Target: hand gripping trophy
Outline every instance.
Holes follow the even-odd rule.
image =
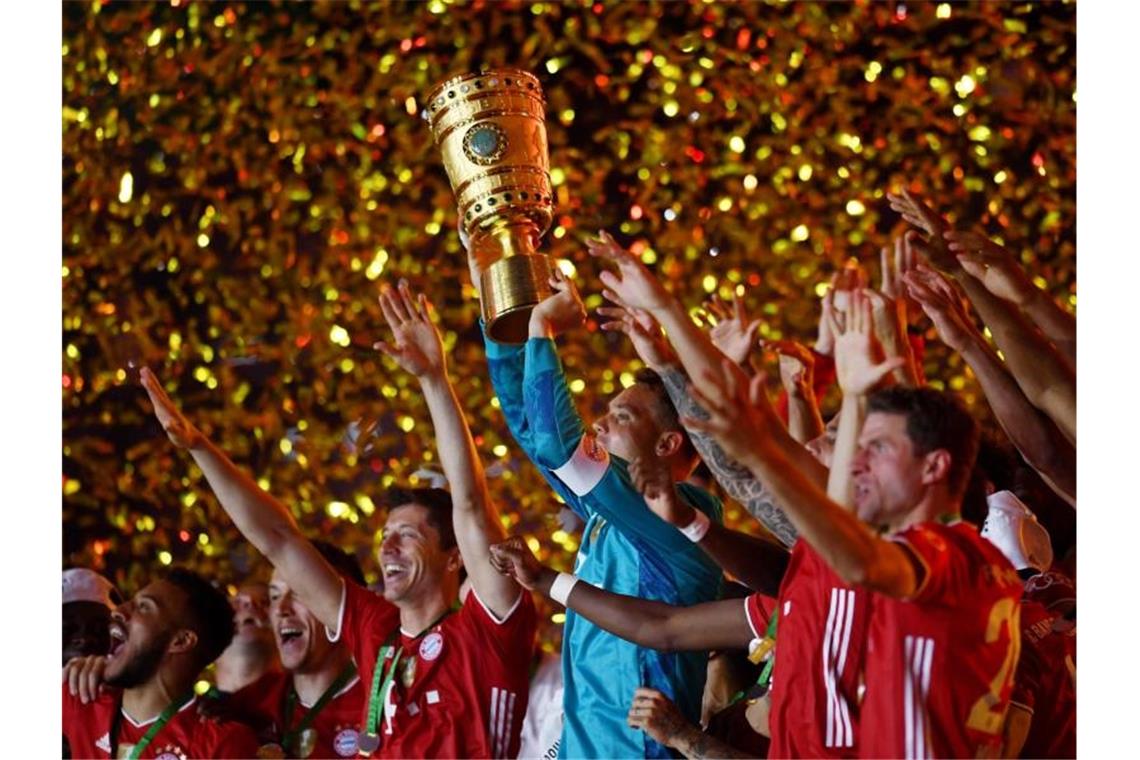
[[[544,98],[538,79],[525,71],[503,68],[454,77],[435,86],[427,100],[423,116],[428,121],[458,203],[462,227],[469,239],[481,276],[482,312],[489,337],[500,343],[520,343],[526,340],[530,311],[549,294],[550,263],[546,256],[535,252],[539,241],[552,224],[552,199],[546,131]]]

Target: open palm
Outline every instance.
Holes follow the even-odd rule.
[[[874,320],[871,303],[864,290],[853,291],[846,313],[845,325],[833,323],[832,328],[836,336],[835,345],[835,357],[837,381],[845,395],[866,395],[892,371],[905,363],[903,358],[884,359],[883,349],[874,333]]]
[[[179,448],[190,449],[197,445],[202,439],[202,435],[197,429],[183,414],[169,397],[152,371],[147,367],[143,367],[140,372],[141,383],[153,406],[155,415],[173,444]]]
[[[604,297],[620,306],[651,311],[667,307],[671,302],[671,297],[662,285],[634,254],[621,248],[605,230],[599,232],[599,239],[587,239],[587,247],[590,255],[609,261],[617,265],[617,271],[602,271],[600,279],[606,288],[603,292]]]
[[[706,304],[706,309],[718,320],[709,331],[709,336],[714,345],[724,354],[738,364],[742,364],[748,357],[756,341],[756,335],[761,323],[759,319],[749,320],[741,296],[734,296],[731,307],[717,296]]]
[[[413,295],[406,281],[401,280],[396,291],[386,284],[382,289],[379,299],[383,315],[393,334],[392,343],[378,342],[374,346],[393,359],[401,368],[417,377],[445,373],[446,369],[441,336],[429,317],[431,305],[423,294]]]

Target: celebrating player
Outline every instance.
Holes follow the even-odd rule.
[[[618,593],[687,606],[718,597],[721,570],[694,545],[648,510],[630,477],[626,465],[638,457],[655,463],[676,483],[680,499],[714,522],[720,522],[721,504],[713,495],[684,481],[696,464],[697,456],[681,427],[659,377],[651,371],[636,374],[636,381],[610,401],[609,410],[588,429],[575,409],[567,380],[556,351],[554,337],[582,324],[586,314],[573,283],[556,268],[551,284],[555,292],[532,310],[527,344],[515,347],[485,339],[491,380],[512,435],[555,490],[586,522],[574,572],[585,580]],[[696,653],[668,654],[644,649],[609,633],[570,610],[563,633],[564,723],[559,753],[563,757],[666,757],[667,749],[623,720],[635,689],[646,685],[671,695],[687,719],[694,722],[699,718],[708,657]],[[478,288],[479,277],[472,257],[472,279]]]
[[[871,591],[864,661],[866,692],[860,708],[859,755],[902,757],[968,756],[999,751],[1019,647],[1018,610],[1021,582],[1007,560],[960,517],[961,501],[977,450],[977,424],[952,396],[929,389],[892,388],[869,393],[864,422],[860,403],[845,409],[857,415],[858,452],[843,446],[842,420],[832,467],[842,472],[852,469],[857,517],[836,504],[800,473],[770,441],[773,413],[762,394],[749,393],[749,383],[738,368],[725,361],[719,373],[707,373],[695,391],[710,419],[693,422],[716,436],[731,454],[769,484],[802,536],[846,583]],[[890,363],[866,367],[866,380],[860,396],[891,370]],[[869,330],[870,307],[864,302],[857,316],[859,330]]]
[[[320,622],[293,592],[279,570],[275,570],[269,585],[269,611],[270,625],[285,672],[275,673],[225,698],[223,708],[225,713],[254,727],[262,744],[259,757],[335,758],[356,756],[358,750],[358,728],[365,692],[350,651],[343,642],[330,643]],[[312,541],[318,552],[348,582],[365,585],[364,577],[356,558],[324,541]]]
[[[112,642],[110,656],[91,656],[72,659],[64,669],[63,698],[63,728],[73,757],[92,758],[152,757],[253,758],[258,746],[253,731],[244,725],[201,716],[195,706],[197,700],[193,688],[201,672],[228,646],[233,636],[233,615],[225,594],[191,571],[176,567],[152,582],[111,613],[110,636]]]
[[[419,380],[436,428],[440,458],[453,493],[432,489],[392,494],[380,552],[384,581],[383,599],[342,578],[301,534],[289,510],[256,485],[182,415],[148,369],[142,372],[144,386],[171,441],[190,452],[240,531],[267,557],[303,604],[328,628],[332,641],[344,640],[353,653],[368,695],[359,742],[361,752],[383,757],[507,757],[517,753],[519,731],[527,700],[527,670],[536,629],[532,599],[513,581],[498,574],[488,561],[489,544],[503,538],[502,526],[487,493],[482,467],[456,397],[448,379],[440,336],[428,316],[427,300],[413,297],[403,281],[398,291],[384,288],[380,302],[395,342],[379,346]],[[460,567],[466,566],[473,588],[465,603],[458,605]]]

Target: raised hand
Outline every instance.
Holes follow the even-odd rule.
[[[553,337],[580,326],[586,321],[586,310],[574,284],[559,267],[554,265],[549,283],[553,291],[552,294],[535,306],[530,317],[530,337]]]
[[[718,296],[705,303],[705,307],[717,320],[709,331],[709,336],[714,345],[724,354],[738,364],[743,364],[751,352],[756,341],[756,335],[761,323],[760,319],[749,320],[742,297],[734,295],[731,307]]]
[[[781,385],[791,398],[814,398],[814,357],[806,347],[793,340],[765,341],[765,348],[777,354]]]
[[[855,396],[866,395],[893,370],[904,365],[906,361],[902,356],[885,360],[882,347],[875,335],[873,309],[870,299],[865,291],[859,290],[853,292],[846,312],[845,325],[841,326],[835,321],[831,328],[836,335],[835,355],[837,380],[844,394]]]
[[[513,578],[523,587],[528,590],[534,590],[539,587],[542,580],[553,572],[541,564],[522,538],[518,536],[513,536],[503,542],[489,546],[491,564],[503,575]],[[548,584],[546,589],[539,589],[545,591],[550,588]]]
[[[81,703],[86,704],[94,701],[105,688],[103,676],[109,657],[101,655],[92,655],[73,658],[66,663],[63,669],[63,682],[68,684],[70,695],[79,697]]]
[[[760,444],[782,425],[771,406],[764,387],[765,375],[761,373],[749,379],[740,368],[725,358],[718,371],[708,369],[687,389],[708,416],[702,419],[690,416],[683,417],[682,424],[688,429],[711,434],[730,457],[741,463],[749,462]]]
[[[153,406],[155,415],[173,444],[179,448],[191,449],[200,444],[204,439],[201,433],[182,413],[166,393],[157,378],[148,367],[143,367],[140,372],[141,383]]]
[[[666,340],[656,319],[647,311],[640,309],[631,309],[619,306],[607,307],[603,306],[596,309],[597,313],[608,320],[599,325],[603,331],[621,332],[629,337],[637,354],[647,367],[656,369],[677,362],[677,356]]]
[[[441,336],[429,316],[431,305],[423,294],[413,294],[406,280],[401,279],[396,290],[386,284],[382,287],[379,301],[383,315],[393,335],[392,343],[378,341],[373,346],[394,360],[401,368],[417,377],[439,376],[447,374]]]
[[[918,196],[904,189],[902,195],[887,194],[892,209],[901,214],[908,223],[927,234],[928,238],[924,240],[912,235],[909,243],[916,253],[943,270],[953,272],[961,271],[961,265],[951,252],[942,236],[944,232],[950,229],[949,223],[929,206]]]
[[[677,527],[685,527],[693,521],[693,508],[681,502],[678,498],[670,470],[667,464],[659,460],[652,460],[640,457],[629,463],[629,473],[635,488],[642,496],[650,510],[666,522]]]
[[[971,340],[981,339],[980,334],[968,314],[961,297],[945,277],[931,268],[920,266],[903,279],[911,295],[931,320],[944,343],[955,351],[962,352]]]
[[[1040,292],[1009,250],[978,233],[948,230],[942,234],[951,252],[955,254],[965,271],[980,282],[994,295],[1021,307],[1030,303]]]
[[[598,239],[587,239],[587,248],[590,255],[609,261],[617,265],[617,271],[602,271],[600,278],[605,288],[603,292],[604,297],[618,305],[628,308],[652,311],[667,308],[674,300],[636,255],[621,248],[606,231],[600,230]]]
[[[886,194],[892,210],[901,214],[906,221],[932,237],[938,237],[949,228],[949,224],[919,196],[904,188],[901,195],[890,193]]]

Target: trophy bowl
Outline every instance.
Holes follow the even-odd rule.
[[[535,249],[551,225],[553,209],[545,119],[545,100],[537,77],[518,69],[502,68],[453,77],[433,87],[423,109],[457,200],[461,222],[479,269],[482,313],[490,339],[504,343],[525,343],[531,309],[549,294],[550,261]]]

